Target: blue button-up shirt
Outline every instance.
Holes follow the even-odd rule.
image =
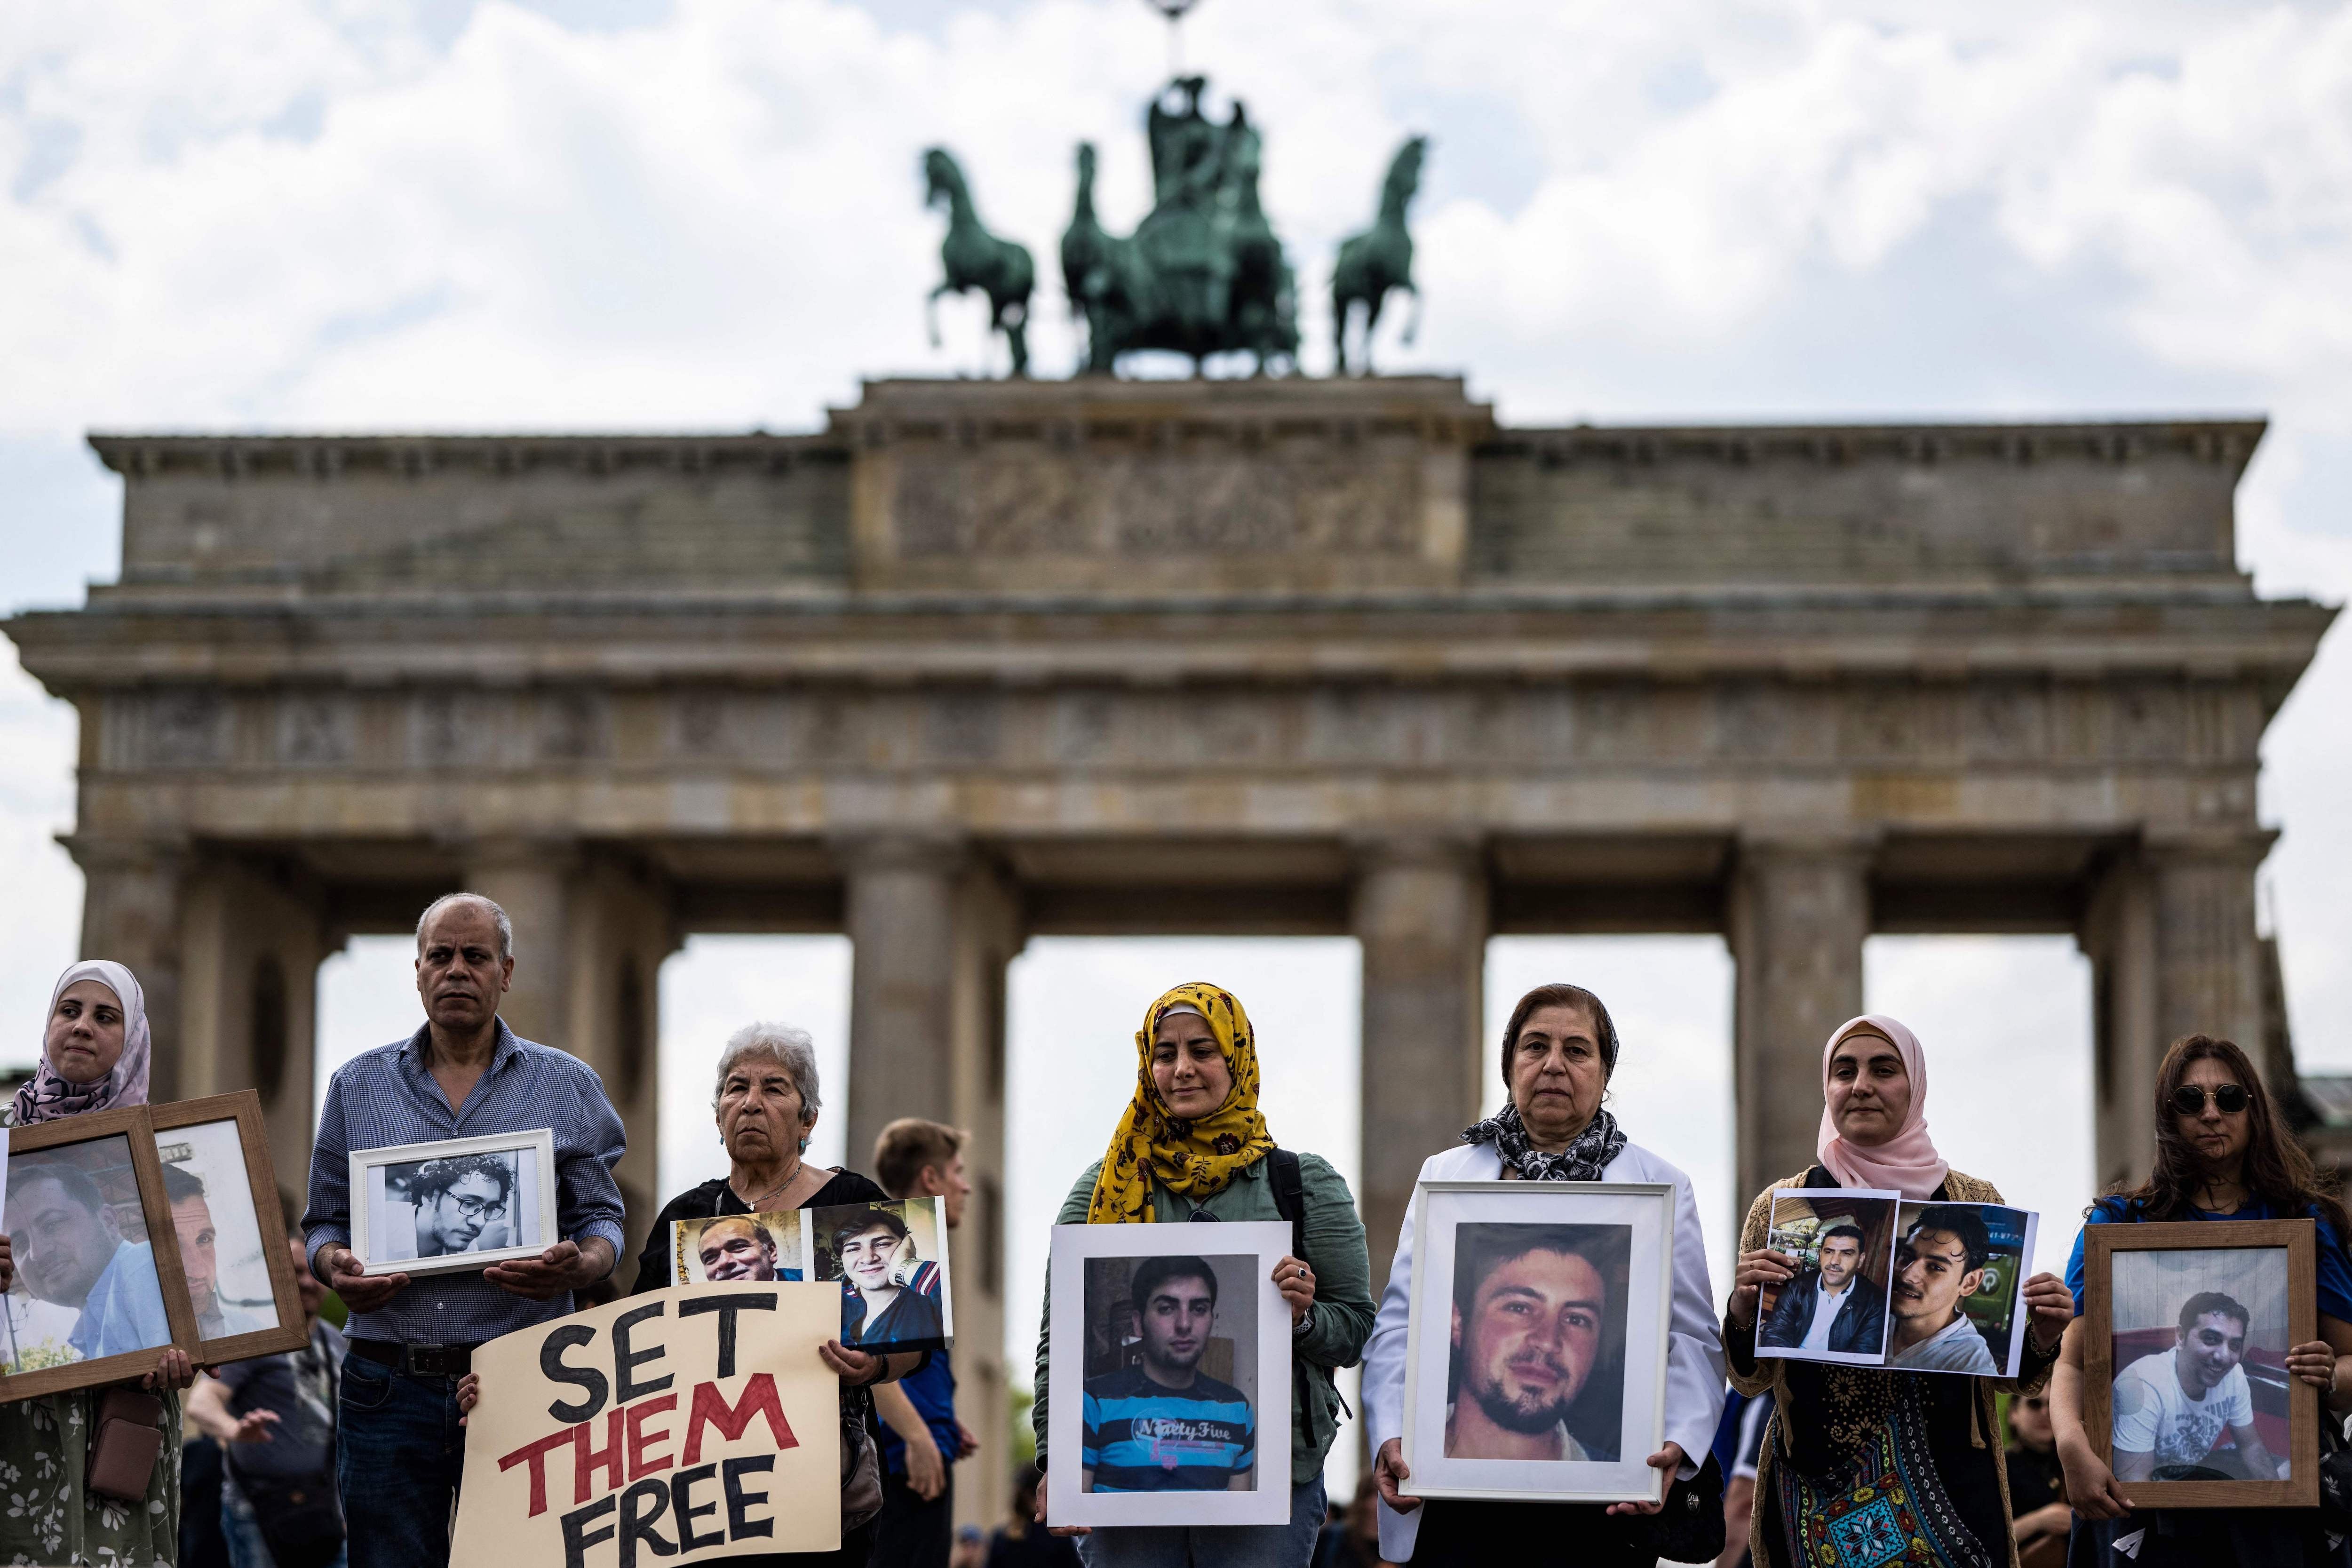
[[[331,1080],[314,1146],[304,1227],[309,1257],[328,1243],[351,1244],[350,1152],[549,1127],[552,1129],[560,1232],[578,1244],[600,1236],[621,1254],[624,1204],[612,1171],[626,1148],[623,1125],[593,1069],[574,1056],[517,1037],[501,1018],[491,1064],[455,1112],[425,1063],[428,1031],[365,1053],[339,1068]],[[475,1344],[572,1311],[569,1292],[541,1303],[499,1289],[477,1271],[417,1275],[380,1310],[350,1318],[351,1336],[418,1344]]]

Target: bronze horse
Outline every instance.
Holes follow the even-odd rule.
[[[935,303],[942,293],[981,289],[989,299],[991,327],[1004,333],[1012,357],[1012,374],[1016,377],[1027,374],[1026,322],[1035,270],[1028,249],[1018,243],[995,237],[982,225],[959,164],[945,149],[934,147],[923,154],[927,206],[947,205],[950,222],[940,250],[945,278],[926,300],[930,342],[935,349],[940,343]]]
[[[1350,318],[1359,303],[1366,309],[1360,371],[1370,372],[1371,344],[1387,293],[1400,288],[1413,297],[1413,311],[1402,340],[1410,346],[1420,324],[1421,297],[1412,277],[1413,246],[1405,218],[1416,192],[1428,139],[1416,135],[1406,142],[1394,157],[1384,180],[1379,217],[1371,228],[1342,242],[1332,283],[1335,374],[1348,373],[1346,343]]]

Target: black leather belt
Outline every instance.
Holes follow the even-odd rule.
[[[415,1345],[359,1338],[348,1341],[349,1352],[413,1375],[460,1377],[470,1372],[474,1344],[437,1345]]]

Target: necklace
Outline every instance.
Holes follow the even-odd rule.
[[[803,1163],[795,1157],[791,1168],[782,1178],[772,1187],[754,1197],[741,1199],[751,1212],[761,1212],[761,1205],[782,1192],[801,1173]]]

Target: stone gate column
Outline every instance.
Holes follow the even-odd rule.
[[[875,1141],[887,1122],[908,1115],[940,1121],[966,1131],[965,1166],[975,1190],[952,1242],[959,1418],[978,1434],[1008,1432],[1003,1239],[1005,1044],[1005,967],[1022,945],[1017,899],[1003,878],[952,840],[926,836],[877,836],[839,846],[846,869],[845,924],[853,943],[847,1163],[870,1173]],[[996,1521],[1010,1480],[1005,1442],[983,1439],[980,1453],[960,1468],[957,1522],[984,1524]]]
[[[1421,1165],[1428,1156],[1458,1142],[1462,1130],[1477,1119],[1483,1073],[1497,1069],[1482,1046],[1484,962],[1489,922],[1487,885],[1475,844],[1462,840],[1430,839],[1370,843],[1360,853],[1351,918],[1361,960],[1361,1184],[1358,1194],[1373,1266],[1374,1290],[1383,1285]]]
[[[2229,830],[2210,833],[2150,834],[2144,848],[2153,872],[2157,933],[2157,1038],[2149,1046],[2158,1055],[2179,1036],[2200,1032],[2233,1040],[2260,1064],[2266,1053],[2261,959],[2255,923],[2254,873],[2276,835],[2263,830]]]
[[[86,879],[79,957],[110,959],[126,964],[139,979],[148,1012],[152,1047],[150,1100],[160,1104],[180,1099],[182,899],[187,858],[180,845],[75,837],[68,843]]]
[[[2092,964],[2095,1147],[2095,1172],[2100,1186],[2145,1179],[2153,1157],[2154,1130],[2151,1114],[2155,1069],[2163,1047],[2158,1016],[2156,890],[2147,865],[2139,855],[2119,855],[2095,879],[2085,909],[2080,944]]]
[[[189,1099],[253,1088],[261,1098],[277,1177],[298,1193],[305,1192],[313,1128],[316,974],[326,953],[323,901],[316,889],[281,868],[207,857],[186,878],[183,915],[182,1035],[177,1098]]]
[[[1862,949],[1870,925],[1867,839],[1832,835],[1790,837],[1743,837],[1734,880],[1728,932],[1736,966],[1735,1041],[1739,1218],[1744,1219],[1747,1203],[1767,1184],[1813,1163],[1822,1110],[1821,1051],[1831,1031],[1863,1009]]]
[[[847,1149],[851,1169],[866,1169],[877,1132],[892,1119],[911,1115],[946,1122],[952,1116],[956,890],[963,858],[960,845],[929,837],[888,836],[861,839],[842,847],[847,868],[844,921],[853,944]]]
[[[571,979],[570,930],[572,882],[580,859],[574,845],[556,840],[493,840],[470,845],[466,859],[464,889],[492,900],[507,912],[514,932],[512,984],[500,1007],[501,1016],[518,1036],[562,1049],[572,1050],[569,1008]]]
[[[554,1041],[594,1068],[625,1127],[628,1150],[614,1172],[626,1205],[625,1236],[633,1257],[665,1197],[659,1176],[659,973],[663,962],[678,945],[667,888],[638,867],[602,856],[585,862],[567,890],[562,1037]],[[689,1094],[707,1094],[723,1041],[696,1042],[699,1068],[688,1078]],[[634,1263],[624,1263],[623,1283],[634,1279]]]

